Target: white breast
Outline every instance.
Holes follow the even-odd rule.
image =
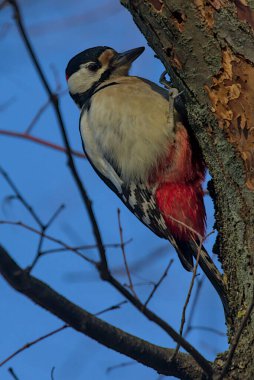
[[[173,114],[173,102],[169,103],[161,94],[155,91],[146,83],[135,77],[123,77],[116,80],[119,84],[107,87],[97,93],[93,96],[90,109],[81,126],[81,131],[87,152],[89,149],[96,150],[109,160],[120,174],[122,180],[127,183],[141,181],[146,182],[151,171],[155,168],[157,164],[167,153],[169,143],[173,141],[174,135],[173,131],[174,125]],[[96,149],[91,147],[92,145],[96,146]],[[171,116],[170,111],[169,107],[171,107]]]
[[[80,122],[80,129],[81,135],[85,149],[86,153],[93,164],[99,172],[113,184],[116,188],[119,194],[123,193],[122,192],[122,187],[123,181],[119,177],[112,166],[108,162],[104,156],[97,143],[95,139],[92,131],[90,127],[90,123],[88,121],[88,112],[83,112]]]

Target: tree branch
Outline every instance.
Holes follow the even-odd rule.
[[[42,145],[55,150],[62,152],[66,154],[68,150],[64,147],[58,145],[49,141],[31,135],[23,132],[19,132],[7,130],[0,129],[0,135],[3,135],[11,137],[16,137]],[[85,154],[81,152],[71,149],[71,154],[79,158],[86,158]]]
[[[155,370],[159,373],[169,376],[173,376],[187,380],[194,380],[207,378],[203,372],[190,355],[180,353],[174,362],[170,362],[169,358],[172,354],[174,350],[160,347],[129,334],[103,321],[74,304],[51,288],[46,284],[31,275],[26,271],[21,269],[13,259],[9,255],[4,248],[0,246],[0,272],[12,287],[36,303],[56,316],[76,330],[88,336],[107,347],[125,355]]]

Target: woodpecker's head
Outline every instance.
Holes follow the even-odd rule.
[[[80,97],[106,80],[122,76],[128,75],[129,70],[132,63],[144,50],[144,47],[135,48],[122,53],[118,53],[112,48],[105,46],[100,46],[88,49],[87,49],[73,57],[69,62],[66,69],[66,78],[68,85],[70,94],[74,100],[79,105],[81,105]]]

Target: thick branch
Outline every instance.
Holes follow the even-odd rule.
[[[156,370],[158,373],[183,379],[193,380],[205,378],[203,372],[190,355],[180,353],[174,362],[168,361],[174,350],[160,347],[129,334],[103,321],[74,304],[41,281],[32,276],[26,271],[21,269],[13,259],[8,254],[3,247],[0,246],[0,272],[11,286],[18,291],[25,295],[33,301],[56,316],[76,330],[90,337],[100,343],[141,363]]]

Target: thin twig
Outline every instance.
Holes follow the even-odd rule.
[[[65,324],[64,325],[32,341],[27,343],[13,353],[1,362],[0,363],[0,367],[1,367],[12,359],[19,354],[34,345],[64,330],[65,329],[70,327],[69,325]],[[118,303],[100,311],[93,315],[98,316],[110,311],[116,310],[121,308],[122,305],[127,303],[127,301],[122,301]]]
[[[120,209],[118,207],[117,211],[118,219],[118,223],[120,239],[120,245],[124,261],[125,268],[129,283],[129,288],[135,297],[138,298],[138,297],[135,291],[132,280],[126,256],[125,247],[123,237],[123,231],[121,223],[120,213]]]
[[[10,177],[6,171],[0,166],[0,172],[5,179],[6,181],[14,192],[16,196],[16,198],[20,201],[30,214],[38,225],[41,227],[43,226],[43,223],[40,218],[35,211],[32,206],[28,203]]]
[[[73,248],[77,250],[90,250],[98,248],[99,247],[95,244],[90,244],[92,245],[81,245]],[[43,255],[54,253],[62,252],[68,250],[65,248],[57,248],[53,249],[49,249],[41,252]],[[117,248],[121,247],[121,244],[119,243],[106,243],[103,245],[107,248]],[[124,244],[125,246],[129,244],[133,239],[132,240],[131,238],[124,242]]]
[[[37,253],[32,263],[28,268],[30,272],[34,267],[41,256],[41,249],[43,244],[44,236],[44,235],[47,230],[52,224],[63,209],[64,209],[65,205],[60,205],[50,218],[46,224],[44,224],[34,209],[26,200],[12,180],[6,171],[0,166],[0,172],[14,192],[15,193],[15,197],[20,201],[30,214],[35,221],[39,226],[41,230],[41,232],[39,240],[37,249]]]
[[[193,273],[188,292],[185,303],[183,308],[181,322],[180,329],[179,331],[180,335],[183,335],[183,330],[186,319],[186,313],[187,307],[189,303],[193,288],[197,270],[199,263],[199,259],[201,254],[202,248],[202,246],[204,242],[210,235],[214,233],[213,229],[211,232],[204,237],[200,239],[198,249],[195,266],[194,265]],[[177,354],[180,348],[180,347],[179,343],[176,348],[176,351],[172,359],[173,360]]]
[[[159,287],[162,283],[163,281],[167,276],[169,270],[174,260],[172,259],[171,259],[168,264],[165,270],[160,278],[158,282],[153,285],[154,287],[144,304],[145,308],[146,307],[152,298]]]
[[[191,232],[196,236],[199,242],[204,241],[204,237],[202,237],[202,235],[197,231],[191,227],[189,226],[185,223],[177,219],[172,216],[167,214],[166,216],[171,219],[171,220],[184,227]]]
[[[37,248],[37,252],[32,262],[27,268],[28,271],[32,271],[35,266],[42,255],[42,248],[44,240],[44,236],[46,232],[55,220],[60,213],[65,207],[65,205],[61,204],[49,219],[47,223],[41,226],[41,234],[39,240],[38,246]]]
[[[26,129],[24,133],[24,135],[29,135],[36,124],[37,122],[46,110],[51,104],[51,100],[47,100],[38,110],[34,116]],[[56,69],[53,70],[53,71],[57,84],[57,86],[56,91],[59,97],[68,93],[68,90],[66,89],[60,92],[60,83],[58,82],[58,78],[56,78]]]
[[[18,221],[10,221],[0,220],[0,225],[3,224],[10,225],[19,226],[36,234],[42,236],[47,239],[51,241],[60,245],[66,249],[73,252],[80,257],[86,261],[94,265],[97,265],[97,262],[89,258],[79,251],[68,245],[59,239],[55,238],[44,233],[22,222]]]
[[[54,143],[45,140],[22,132],[23,133],[18,132],[0,129],[0,135],[5,135],[5,136],[21,138],[29,141],[34,142],[39,144],[61,152],[66,154],[67,153],[67,149]],[[71,155],[80,158],[86,158],[86,156],[84,153],[71,149]]]
[[[33,270],[38,261],[42,255],[41,256],[41,251],[44,239],[44,234],[45,232],[43,227],[41,230],[41,233],[39,237],[39,240],[37,248],[37,252],[31,264],[27,266],[27,271],[30,272]]]
[[[51,103],[50,100],[46,100],[48,101],[42,105],[38,110],[35,115],[32,119],[28,126],[24,132],[25,135],[29,135],[39,119],[40,118]]]
[[[0,104],[0,112],[2,112],[6,110],[8,108],[15,102],[16,98],[13,96],[7,100],[3,103]],[[1,32],[0,30],[0,38],[2,37]]]
[[[0,363],[0,367],[1,367],[8,362],[17,355],[35,344],[44,340],[49,337],[50,337],[63,330],[69,327],[69,326],[65,324],[59,328],[56,329],[28,343],[27,343],[23,346],[17,350],[1,362]]]
[[[50,68],[53,74],[55,81],[56,85],[56,89],[55,91],[57,92],[58,96],[70,93],[68,89],[65,89],[61,91],[61,82],[59,72],[54,64],[51,63],[50,66]]]
[[[254,290],[253,292],[252,299],[250,304],[243,319],[231,345],[231,347],[228,354],[226,363],[225,364],[222,371],[216,380],[222,380],[226,374],[232,362],[233,357],[239,342],[242,333],[248,321],[252,311],[254,307]]]
[[[9,367],[11,368],[8,368],[8,372],[11,374],[14,379],[15,380],[19,380],[19,379],[13,369],[14,368]]]
[[[196,325],[198,326],[194,325],[191,325],[190,330],[201,330],[213,333],[219,336],[224,337],[227,335],[223,332],[214,328],[208,326]]]
[[[45,225],[45,229],[48,229],[59,215],[65,208],[65,205],[63,204],[61,204],[52,215],[49,219],[47,223]]]
[[[54,380],[54,375],[55,369],[54,365],[51,370],[51,380]]]
[[[202,248],[202,241],[200,241],[200,243],[197,255],[196,262],[194,267],[191,281],[186,299],[183,309],[182,314],[181,323],[179,331],[179,333],[182,337],[183,333],[183,330],[186,318],[186,313],[187,307],[189,303],[196,276],[197,268],[198,268],[199,260]],[[179,343],[178,343],[174,353],[171,359],[173,361],[174,361],[176,357],[181,346]]]
[[[126,362],[125,362],[115,365],[108,367],[107,366],[106,373],[108,374],[113,371],[118,369],[133,365],[137,364],[137,362],[132,361],[128,361]]]
[[[194,315],[196,308],[197,303],[199,298],[202,287],[204,283],[205,277],[205,275],[203,275],[201,279],[196,278],[198,279],[196,281],[197,286],[196,287],[196,291],[194,295],[193,300],[189,314],[189,318],[187,322],[185,332],[183,336],[186,337],[191,330],[192,326],[191,325]]]
[[[100,316],[100,315],[110,311],[116,310],[122,308],[120,307],[128,302],[125,300],[123,301],[122,301],[118,303],[115,305],[114,305],[102,310],[103,311],[100,311],[94,314],[96,316]]]

